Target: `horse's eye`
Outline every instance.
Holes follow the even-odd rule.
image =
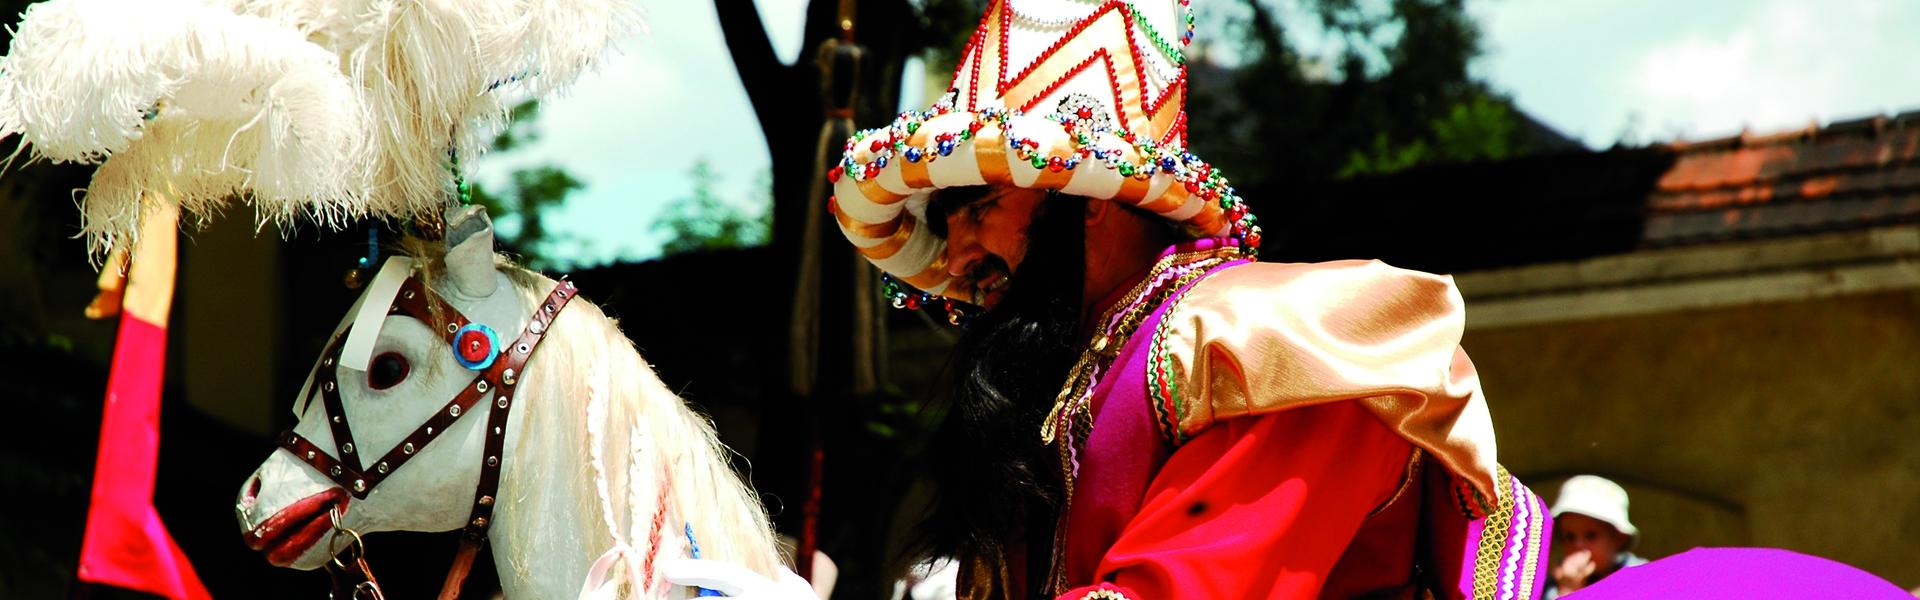
[[[409,373],[409,364],[405,357],[395,352],[388,352],[375,357],[369,367],[368,375],[370,388],[377,390],[382,390],[390,388],[402,382]]]

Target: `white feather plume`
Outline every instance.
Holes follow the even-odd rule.
[[[236,11],[271,18],[310,33],[310,39],[336,53],[349,77],[361,87],[376,121],[378,186],[368,200],[375,214],[437,219],[452,180],[445,164],[451,151],[468,160],[483,153],[508,118],[502,95],[515,92],[539,97],[565,86],[587,70],[620,37],[641,27],[640,13],[629,0],[281,0],[228,0]]]
[[[26,10],[7,57],[0,58],[0,136],[17,132],[34,158],[101,164],[84,198],[85,230],[98,253],[135,235],[147,190],[163,190],[202,222],[236,198],[253,202],[259,220],[283,222],[302,216],[331,227],[364,216],[437,220],[451,189],[450,151],[466,159],[478,156],[505,122],[502,90],[535,95],[550,93],[577,78],[619,37],[640,27],[639,11],[626,0],[49,0]]]
[[[84,228],[97,254],[136,234],[146,192],[163,191],[189,214],[205,220],[237,197],[252,201],[259,219],[284,222],[302,215],[330,224],[363,215],[371,152],[368,115],[358,90],[340,71],[335,56],[290,27],[190,1],[109,2],[98,0],[54,0],[29,7],[0,68],[0,97],[8,98],[7,129],[17,130],[34,157],[61,162],[100,163],[83,202]]]

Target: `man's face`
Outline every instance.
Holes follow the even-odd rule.
[[[1036,208],[1046,197],[1045,192],[1006,186],[995,186],[979,199],[959,206],[948,207],[945,214],[947,247],[946,252],[948,274],[953,278],[949,285],[968,293],[974,304],[990,310],[1004,297],[1012,275],[1019,267],[1028,250],[1028,232]]]
[[[1613,562],[1631,538],[1605,522],[1579,513],[1567,512],[1556,518],[1554,526],[1555,550],[1563,555],[1569,555],[1583,550],[1589,552],[1598,573],[1608,573],[1614,566]]]

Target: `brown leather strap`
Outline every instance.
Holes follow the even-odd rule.
[[[441,325],[440,335],[450,343],[458,329],[470,323],[470,319],[442,298],[425,287],[418,279],[408,278],[402,285],[396,295],[390,311],[403,313],[431,326],[435,323],[436,319],[443,319],[447,322]]]
[[[485,543],[484,539],[477,539],[463,535],[438,597],[439,600],[456,600],[459,596],[466,578],[481,546]]]
[[[338,459],[323,452],[314,452],[314,444],[291,431],[284,434],[280,445],[288,449],[358,498],[364,499],[371,490],[445,431],[461,416],[467,413],[484,396],[495,389],[502,372],[501,363],[497,360],[494,366],[477,374],[473,380],[431,417],[369,466],[356,457],[362,451],[351,446],[353,439],[335,379],[335,369],[325,367],[315,374],[315,389],[322,397],[327,420],[335,439]],[[337,362],[340,347],[336,346],[323,361],[323,365]]]
[[[364,548],[355,533],[355,542],[342,550],[342,554],[351,554],[351,560],[343,563],[337,557],[327,562],[324,566],[329,575],[331,583],[330,599],[335,600],[384,600],[384,593],[366,561]]]
[[[491,515],[495,505],[507,426],[514,400],[513,396],[533,351],[544,338],[552,322],[575,294],[574,283],[562,280],[541,305],[536,307],[526,329],[516,341],[505,349],[493,368],[502,376],[500,390],[491,406],[483,462],[470,516],[464,531],[471,538],[484,539],[491,524]]]
[[[491,527],[504,452],[504,439],[513,403],[513,396],[530,357],[549,330],[552,322],[575,294],[574,283],[563,279],[535,311],[526,329],[515,342],[503,351],[492,370],[497,369],[501,377],[501,384],[489,415],[484,457],[470,517],[464,529],[461,544],[440,595],[440,600],[453,600],[457,597],[476,553],[485,542]]]
[[[338,460],[355,473],[362,469],[362,464],[358,459],[354,442],[338,392],[338,370],[334,368],[350,328],[334,338],[322,362],[322,367],[315,372],[313,393],[321,394],[327,419],[335,444]]]

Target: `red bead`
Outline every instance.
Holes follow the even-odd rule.
[[[908,296],[905,301],[904,305],[907,310],[917,310],[921,308],[922,302],[918,296]]]
[[[1244,205],[1236,204],[1228,209],[1227,214],[1229,221],[1237,223],[1243,219],[1246,215],[1247,211]]]
[[[879,168],[877,164],[873,162],[869,162],[864,166],[863,179],[869,179],[877,176],[878,174]]]
[[[1050,157],[1047,161],[1047,167],[1049,171],[1058,172],[1064,170],[1064,162],[1060,157],[1056,156],[1054,157]]]
[[[1259,229],[1255,228],[1247,233],[1245,237],[1246,243],[1250,248],[1259,248],[1261,243],[1261,233]]]
[[[829,171],[827,175],[831,183],[838,183],[844,172],[844,167],[837,165]]]
[[[1191,194],[1197,194],[1199,191],[1199,184],[1195,181],[1189,181],[1185,182],[1185,189]]]
[[[875,139],[869,146],[871,152],[878,152],[884,148],[885,144],[883,140]]]
[[[490,342],[484,334],[476,330],[468,330],[460,337],[458,348],[461,355],[467,362],[476,363],[484,360],[492,353]]]
[[[1088,107],[1082,107],[1077,110],[1076,115],[1081,119],[1091,119],[1093,115],[1092,109]]]

